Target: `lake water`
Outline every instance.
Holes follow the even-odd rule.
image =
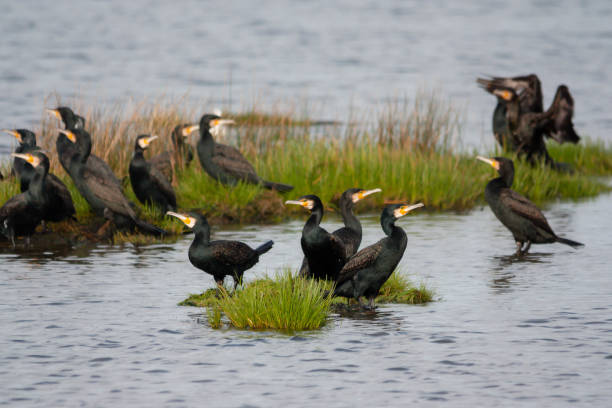
[[[399,222],[409,234],[409,245],[399,270],[436,290],[438,301],[425,306],[381,306],[375,314],[337,316],[321,331],[293,334],[209,329],[203,310],[176,306],[188,295],[212,287],[212,278],[188,264],[189,236],[174,244],[140,248],[104,246],[23,250],[0,249],[0,404],[14,406],[330,406],[548,406],[609,406],[612,402],[612,298],[610,290],[612,195],[578,203],[554,203],[544,211],[558,234],[587,243],[578,251],[559,244],[533,247],[533,253],[521,260],[513,259],[514,241],[486,207],[466,214],[430,214],[421,210]],[[612,123],[608,107],[612,97],[609,74],[612,61],[612,2],[427,2],[351,2],[345,1],[220,3],[204,2],[60,2],[24,1],[4,3],[0,20],[0,128],[37,126],[50,93],[102,104],[149,97],[189,95],[185,103],[206,102],[206,108],[237,110],[252,103],[291,108],[305,100],[316,118],[346,120],[351,109],[367,117],[394,97],[413,96],[419,88],[436,89],[466,111],[463,136],[468,144],[491,146],[490,120],[495,100],[477,87],[473,79],[482,74],[539,73],[548,105],[558,83],[568,84],[576,101],[575,127],[579,133],[607,140]],[[272,237],[276,244],[246,276],[251,279],[301,262],[299,239],[304,218],[279,225],[215,229],[214,237],[238,239],[254,245]],[[377,215],[364,216],[364,245],[382,237]],[[14,143],[9,136],[0,137],[0,160],[6,159]],[[324,225],[332,230],[340,225],[337,217],[325,218]]]

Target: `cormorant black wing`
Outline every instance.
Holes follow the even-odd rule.
[[[176,200],[174,191],[169,181],[158,169],[151,165],[149,174],[150,174],[152,180],[155,184],[158,189],[167,197],[173,197],[173,206],[176,206]]]
[[[254,250],[245,243],[238,241],[230,241],[220,240],[210,242],[210,246],[214,258],[220,262],[229,266],[241,265],[248,264],[253,258],[255,254]]]
[[[554,111],[553,121],[553,125],[549,132],[551,137],[560,143],[567,142],[576,143],[581,139],[575,132],[572,119],[574,111],[574,100],[565,84],[558,87],[554,100],[550,108]]]
[[[259,183],[259,179],[254,168],[238,150],[230,146],[219,144],[215,144],[215,151],[212,160],[215,164],[234,177],[241,179],[247,180],[254,183]]]
[[[106,162],[99,157],[92,154],[91,153],[87,160],[85,168],[92,174],[98,174],[98,178],[101,177],[109,180],[115,184],[120,188],[122,188],[121,182],[116,176]]]
[[[94,195],[104,202],[104,206],[113,212],[127,216],[135,220],[137,217],[128,200],[123,193],[120,187],[116,186],[112,180],[109,180],[102,177],[96,177],[90,172],[88,176],[87,172],[84,176],[85,181],[88,187]]]
[[[555,235],[542,212],[538,207],[525,197],[514,191],[508,188],[506,188],[500,191],[500,200],[512,210],[516,214],[531,221],[538,227],[554,236]]]
[[[364,248],[351,257],[340,272],[335,286],[338,286],[354,277],[358,271],[362,270],[374,264],[376,260],[382,251],[384,238],[376,243]]]
[[[332,233],[332,236],[337,237],[343,244],[345,251],[345,258],[347,259],[357,252],[360,241],[356,233],[352,230],[346,227],[342,227]]]
[[[58,196],[62,203],[63,208],[67,209],[67,213],[74,215],[76,212],[73,202],[71,194],[66,186],[58,177],[53,174],[49,173],[46,180],[46,183],[52,186],[54,193]]]
[[[0,221],[1,221],[13,214],[21,212],[26,211],[27,207],[27,202],[25,197],[25,193],[21,193],[14,196],[7,200],[1,208],[0,206]]]
[[[165,151],[155,156],[150,159],[149,162],[153,168],[154,168],[169,181],[171,181],[173,176],[172,171],[172,162],[170,152]]]

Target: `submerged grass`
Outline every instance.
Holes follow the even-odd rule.
[[[332,284],[328,282],[320,282],[300,277],[288,269],[273,278],[267,277],[250,282],[232,294],[225,290],[219,295],[217,289],[209,289],[201,294],[192,294],[178,305],[185,306],[205,307],[209,323],[212,328],[221,328],[223,315],[232,327],[243,329],[309,330],[319,328],[326,323],[332,306],[345,303],[343,298],[327,298],[324,293],[332,288]],[[383,286],[376,300],[376,304],[423,304],[433,301],[434,292],[423,284],[416,286],[407,278],[396,271]]]
[[[219,141],[238,147],[263,178],[293,185],[296,189],[283,195],[244,183],[233,186],[221,185],[203,172],[196,156],[190,166],[176,170],[173,180],[180,210],[196,209],[206,214],[213,223],[262,223],[277,222],[289,216],[303,216],[299,208],[286,209],[283,204],[284,200],[314,193],[333,208],[333,199],[350,187],[381,188],[383,192],[359,203],[356,211],[379,211],[384,203],[421,201],[431,210],[467,210],[482,202],[484,186],[496,173],[475,159],[476,152],[456,151],[460,143],[461,117],[449,103],[442,101],[434,94],[419,94],[413,103],[391,104],[380,113],[373,126],[358,126],[351,122],[344,126],[332,126],[314,131],[308,118],[290,113],[263,113],[255,108],[227,115],[236,119],[238,126],[219,137]],[[72,103],[73,109],[86,118],[86,127],[93,137],[93,153],[106,160],[119,178],[126,177],[136,135],[144,133],[158,134],[160,138],[145,155],[150,157],[171,147],[170,134],[176,124],[196,122],[202,112],[182,108],[187,105],[180,99],[119,105],[99,109]],[[611,189],[600,176],[612,176],[612,148],[601,142],[585,140],[578,145],[549,144],[550,155],[556,160],[570,164],[576,171],[571,174],[555,172],[544,166],[531,166],[515,157],[516,175],[513,188],[539,205],[551,200],[591,197]],[[90,215],[89,207],[59,164],[55,151],[57,120],[45,116],[37,132],[39,145],[50,153],[52,171],[67,184],[71,192],[81,224],[104,223]],[[167,219],[154,209],[143,208],[140,216],[176,234],[182,231],[180,224]],[[115,232],[112,242],[150,243],[158,240],[147,237]],[[16,179],[0,182],[0,203],[17,193]],[[125,190],[130,200],[137,202],[128,181]],[[192,135],[191,143],[195,143],[196,135]]]

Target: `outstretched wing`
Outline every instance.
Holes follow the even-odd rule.
[[[246,180],[254,183],[258,183],[259,179],[254,168],[238,150],[233,147],[216,143],[213,157],[212,159],[215,164],[234,177],[238,179]]]
[[[340,272],[336,284],[337,286],[351,279],[356,275],[358,271],[362,270],[374,264],[382,250],[383,246],[383,239],[374,244],[364,248],[351,257]]]
[[[221,240],[217,241],[212,241],[210,245],[213,255],[216,259],[229,267],[237,265],[243,265],[251,262],[255,254],[254,250],[244,243],[239,241],[230,241]]]
[[[542,212],[538,207],[525,197],[514,191],[508,188],[501,190],[500,199],[505,204],[516,214],[531,221],[538,227],[554,236],[555,235]]]
[[[550,136],[560,143],[567,142],[577,143],[581,138],[575,132],[572,119],[574,111],[574,100],[566,85],[560,85],[557,90],[556,94],[550,109],[554,111],[553,123],[551,128],[549,131]]]

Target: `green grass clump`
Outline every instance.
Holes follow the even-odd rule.
[[[434,295],[434,291],[426,287],[423,282],[419,286],[415,286],[408,278],[396,271],[394,272],[380,290],[378,297],[376,298],[376,302],[383,304],[387,303],[406,304],[425,304],[433,301]]]

